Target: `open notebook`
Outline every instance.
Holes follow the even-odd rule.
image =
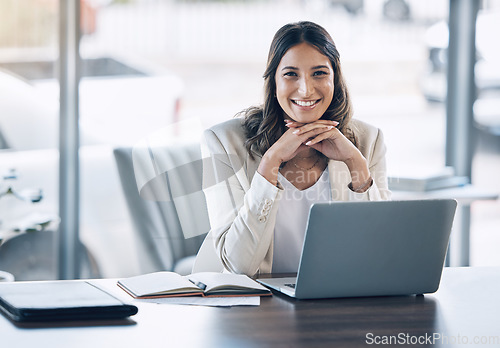
[[[173,272],[162,271],[136,276],[119,280],[117,284],[134,298],[152,298],[182,296],[211,296],[215,297],[228,296],[260,296],[271,295],[271,292],[265,287],[245,275],[211,272],[203,272],[182,276]]]

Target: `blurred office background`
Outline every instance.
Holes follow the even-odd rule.
[[[85,258],[91,276],[122,277],[141,273],[141,257],[136,251],[137,239],[113,155],[115,147],[132,147],[161,128],[184,121],[195,126],[182,128],[175,136],[194,139],[200,135],[200,130],[230,118],[246,107],[261,103],[262,81],[269,45],[276,30],[290,21],[309,20],[319,23],[331,33],[340,51],[344,71],[354,103],[355,117],[381,127],[386,137],[389,174],[439,171],[445,164],[446,112],[446,53],[449,0],[81,0],[81,52],[82,62],[80,92],[81,175],[80,238],[87,251]],[[0,0],[0,149],[0,170],[3,188],[12,186],[26,195],[43,190],[43,200],[34,203],[7,195],[0,198],[0,230],[10,239],[34,225],[35,230],[57,225],[58,203],[58,91],[57,76],[59,2],[55,0]],[[483,190],[500,193],[500,49],[496,37],[500,30],[500,0],[480,1],[476,40],[477,46],[476,80],[479,101],[475,107],[472,183]],[[500,265],[500,201],[475,201],[471,207],[471,238],[470,265],[475,266]],[[0,265],[22,259],[24,267],[41,263],[27,248],[10,255],[0,247]],[[50,263],[54,255],[48,251],[44,262]],[[13,227],[23,231],[12,234]]]

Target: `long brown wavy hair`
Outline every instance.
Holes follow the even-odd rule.
[[[276,88],[275,75],[281,59],[290,48],[298,44],[305,42],[313,46],[330,60],[334,73],[334,94],[330,105],[321,118],[339,122],[337,128],[357,146],[356,136],[349,126],[352,115],[352,107],[347,87],[342,74],[340,63],[339,53],[332,38],[324,28],[312,22],[302,21],[285,25],[277,31],[272,41],[268,57],[266,70],[263,76],[265,80],[264,89],[264,102],[262,106],[249,108],[237,114],[244,116],[243,124],[247,138],[245,145],[249,154],[253,159],[255,153],[262,155],[279,139],[286,130],[284,119],[284,113],[276,97]]]

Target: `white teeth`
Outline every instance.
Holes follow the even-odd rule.
[[[317,102],[315,101],[306,101],[294,100],[295,103],[301,106],[307,106],[305,107],[311,106]]]

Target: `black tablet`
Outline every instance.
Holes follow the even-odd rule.
[[[0,283],[0,310],[10,319],[17,322],[33,322],[86,320],[121,319],[136,314],[138,310],[136,306],[127,304],[105,291],[86,281],[78,280],[68,281],[51,281],[17,282]]]

